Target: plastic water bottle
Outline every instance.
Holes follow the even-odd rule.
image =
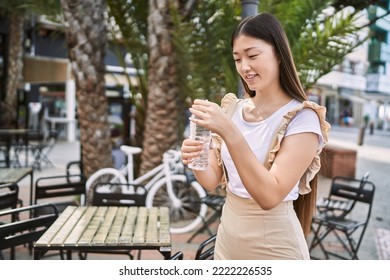
[[[191,121],[190,122],[190,139],[204,142],[203,143],[203,149],[200,154],[201,155],[188,165],[188,167],[194,170],[206,170],[209,164],[209,155],[211,136],[211,131]],[[196,116],[192,114],[191,118],[196,118]]]

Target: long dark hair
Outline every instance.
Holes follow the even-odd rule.
[[[233,33],[231,39],[231,44],[232,48],[236,38],[242,35],[262,40],[273,46],[276,53],[280,61],[280,74],[279,78],[281,86],[288,95],[297,100],[302,102],[308,99],[300,81],[298,76],[288,40],[284,30],[279,21],[272,15],[268,13],[261,13],[256,15],[248,17],[241,21]],[[305,235],[309,233],[312,216],[314,212],[316,199],[317,185],[317,174],[310,184],[312,191],[306,195],[300,195],[298,199],[294,203],[294,208],[299,219]],[[241,77],[241,80],[247,94],[252,97],[256,95],[255,91],[250,90],[245,81]]]

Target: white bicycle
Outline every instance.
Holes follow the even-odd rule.
[[[119,148],[127,155],[128,164],[119,170],[114,168],[104,168],[97,171],[90,176],[86,183],[87,194],[98,185],[106,189],[107,192],[113,192],[111,184],[117,183],[130,185],[129,188],[122,186],[121,193],[134,193],[136,188],[130,186],[133,185],[139,185],[145,183],[144,188],[137,188],[137,192],[146,192],[145,207],[162,206],[169,207],[170,211],[171,232],[176,234],[190,232],[199,226],[206,216],[208,206],[199,202],[206,196],[206,192],[202,186],[195,180],[188,182],[187,177],[184,173],[184,166],[180,159],[180,151],[173,150],[169,150],[164,153],[162,163],[156,167],[139,177],[134,179],[133,167],[133,156],[142,152],[142,148],[123,145]]]

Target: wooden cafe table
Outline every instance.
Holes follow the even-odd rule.
[[[100,251],[149,250],[158,250],[167,260],[171,255],[171,242],[170,231],[169,208],[165,207],[154,207],[150,208],[142,207],[90,206],[68,206],[51,226],[34,245],[34,259],[40,259],[48,250],[62,250],[67,252],[67,258],[71,260],[71,255],[72,251],[84,252]]]

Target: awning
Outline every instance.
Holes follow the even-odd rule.
[[[72,78],[72,74],[70,68],[69,60],[67,59],[56,58],[39,56],[24,56],[24,79],[25,83],[64,83],[68,80]],[[108,72],[105,75],[105,82],[107,86],[121,86],[130,84],[135,87],[139,86],[138,79],[134,76],[128,75],[124,73]]]
[[[105,81],[107,86],[130,85],[129,84],[131,83],[132,86],[137,87],[138,85],[138,80],[136,77],[124,74],[125,73],[106,73],[105,76]]]
[[[362,104],[366,104],[370,101],[360,96],[358,96],[350,94],[344,93],[343,92],[339,95],[341,95],[341,97],[345,98],[353,102]]]
[[[69,60],[67,59],[54,58],[50,57],[36,56],[24,56],[24,65],[23,69],[24,81],[26,83],[61,83],[65,82],[71,78],[70,70],[68,71]]]

